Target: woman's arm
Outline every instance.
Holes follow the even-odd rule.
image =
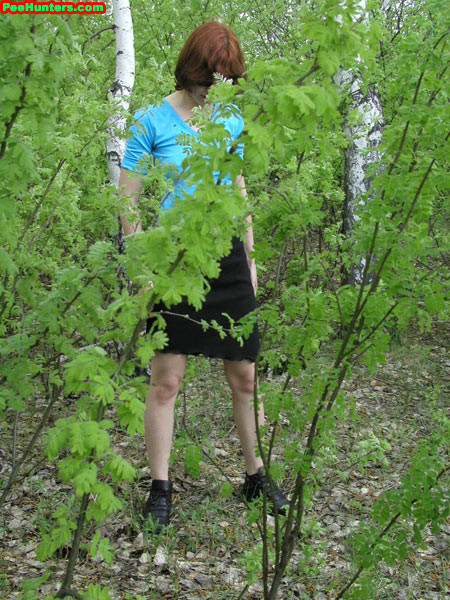
[[[142,179],[138,177],[131,177],[130,172],[122,168],[120,172],[119,183],[119,193],[121,197],[128,197],[131,205],[128,212],[121,213],[120,218],[124,235],[126,236],[142,232],[142,226],[138,214],[137,206],[142,187]],[[129,215],[130,210],[137,218],[136,220],[130,223],[127,218]]]
[[[121,213],[120,218],[124,236],[132,235],[143,231],[138,212],[137,206],[142,187],[142,179],[137,177],[130,177],[128,170],[122,168],[120,172],[119,181],[119,193],[121,197],[128,197],[131,205],[129,208],[128,212]],[[132,214],[136,215],[137,219],[130,223],[127,218],[129,215],[131,209]],[[153,283],[149,282],[145,289],[153,289]],[[138,293],[141,294],[141,289]]]
[[[251,279],[254,290],[256,297],[257,287],[257,281],[256,264],[254,259],[250,255],[253,251],[254,245],[254,241],[252,225],[252,218],[250,214],[246,216],[246,221],[250,224],[247,229],[246,234],[246,239],[244,243],[245,253],[246,251],[247,260],[250,271]],[[243,196],[246,197],[246,191],[244,177],[240,174],[236,179],[236,183],[241,189]]]

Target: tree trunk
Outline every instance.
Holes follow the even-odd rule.
[[[116,37],[116,68],[114,81],[106,93],[109,100],[115,104],[117,112],[108,119],[107,130],[110,136],[106,144],[106,155],[110,181],[118,188],[121,163],[124,155],[126,144],[125,136],[127,120],[125,115],[129,108],[129,101],[133,89],[135,76],[135,61],[133,25],[129,0],[113,0],[114,25]],[[117,234],[113,237],[120,253],[124,251],[121,225],[119,214],[117,218],[118,223]],[[124,272],[120,280],[120,286],[128,284]]]
[[[364,91],[362,73],[363,65],[360,60],[361,68],[357,71],[341,71],[335,78],[336,83],[342,88],[348,90],[351,95],[351,101],[348,114],[356,112],[360,115],[357,125],[350,125],[348,117],[344,129],[349,139],[349,143],[345,155],[345,198],[343,220],[343,232],[346,237],[351,237],[355,223],[358,219],[357,208],[363,206],[371,194],[371,181],[367,174],[368,167],[373,163],[380,160],[381,155],[378,149],[382,139],[383,123],[383,114],[381,101],[376,83]],[[361,283],[365,265],[362,256],[358,264],[354,266],[351,272],[346,273],[346,283],[356,284]],[[362,13],[367,15],[365,7],[365,0],[361,0],[360,5]]]
[[[110,136],[106,144],[107,161],[110,179],[113,184],[118,187],[121,162],[125,151],[126,118],[123,114],[129,109],[129,100],[133,89],[135,73],[134,38],[132,21],[129,0],[112,0],[116,41],[116,68],[114,81],[107,93],[109,99],[115,103],[118,109],[117,113],[108,120],[108,132]]]
[[[116,70],[114,82],[107,92],[108,97],[117,104],[118,113],[108,120],[108,132],[110,136],[106,145],[108,167],[111,181],[118,188],[121,161],[125,150],[125,143],[124,135],[126,127],[126,118],[119,113],[127,111],[134,82],[134,70],[135,66],[134,53],[134,38],[129,0],[113,0],[114,25],[116,36]],[[63,582],[56,596],[58,598],[69,596],[75,598],[83,598],[72,587],[74,571],[79,555],[80,544],[85,523],[86,512],[89,501],[89,494],[85,493],[82,497],[78,515],[77,526],[75,531]],[[105,407],[100,404],[98,421],[102,418]],[[123,357],[123,362],[119,364],[117,376],[125,360]]]

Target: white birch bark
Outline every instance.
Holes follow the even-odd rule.
[[[121,162],[125,151],[126,113],[129,108],[129,101],[133,89],[135,74],[135,62],[133,26],[129,0],[112,0],[113,11],[116,40],[116,68],[114,81],[107,93],[109,99],[115,104],[117,111],[108,121],[107,130],[110,136],[106,144],[106,151],[109,176],[112,183],[118,187]]]
[[[363,90],[363,81],[361,71],[364,67],[362,61],[358,60],[361,69],[350,71],[341,71],[335,78],[337,84],[351,94],[351,101],[348,113],[357,111],[360,118],[357,125],[350,125],[347,119],[344,130],[349,139],[345,160],[345,191],[346,195],[343,216],[344,232],[346,236],[351,236],[355,223],[358,219],[356,212],[358,208],[364,204],[366,198],[370,198],[371,181],[366,174],[369,165],[380,160],[381,156],[378,148],[382,139],[383,123],[383,115],[382,106],[377,86]],[[357,284],[361,282],[365,266],[364,258],[362,256],[359,263],[349,275],[349,283]],[[362,13],[366,12],[365,0],[360,0],[360,7]]]

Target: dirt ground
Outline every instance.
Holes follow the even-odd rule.
[[[98,555],[93,558],[83,549],[75,571],[74,588],[84,594],[90,584],[108,587],[111,599],[257,599],[262,598],[262,583],[259,579],[240,595],[246,584],[246,561],[259,542],[258,528],[247,521],[247,512],[237,493],[244,478],[243,460],[231,412],[231,399],[219,361],[197,360],[201,375],[187,384],[177,403],[177,421],[171,474],[175,488],[172,526],[169,534],[156,540],[142,535],[138,514],[148,495],[150,480],[142,435],[131,438],[118,428],[114,434],[114,447],[138,469],[139,475],[135,482],[118,486],[117,493],[124,507],[100,527],[102,535],[110,540],[114,559],[110,565]],[[296,549],[278,595],[283,600],[294,598],[330,600],[355,571],[351,563],[352,545],[350,535],[360,523],[368,519],[371,505],[383,491],[398,486],[419,441],[431,433],[436,425],[432,416],[435,409],[447,411],[450,394],[450,357],[448,353],[448,329],[436,323],[430,333],[405,336],[393,345],[384,364],[373,377],[362,367],[358,367],[344,385],[345,392],[356,399],[356,421],[342,422],[307,509],[303,539],[308,543]],[[56,465],[45,460],[40,441],[5,505],[1,519],[0,598],[20,598],[24,580],[50,574],[35,598],[47,598],[58,591],[66,566],[67,548],[44,564],[36,560],[35,551],[40,539],[39,526],[44,527],[58,503],[68,500],[73,504],[72,490],[58,481]],[[408,556],[404,564],[392,566],[381,564],[368,575],[374,590],[370,599],[441,600],[449,597],[446,586],[449,569],[449,523],[436,534],[426,531],[423,547]],[[387,462],[372,460],[365,465],[353,459],[360,441],[374,438],[388,442],[384,454]],[[202,444],[205,453],[198,479],[186,474],[183,459],[183,449],[193,441]],[[20,419],[16,429],[16,451],[19,455],[39,419],[38,405],[36,412]],[[10,424],[2,424],[1,474],[4,481],[9,473],[13,441]],[[235,493],[229,498],[221,497],[220,488],[226,478],[234,484]],[[67,402],[55,409],[52,420],[69,413],[70,407]],[[293,481],[288,472],[280,485],[288,492],[292,489]],[[85,541],[92,537],[93,529],[91,525],[85,532]],[[280,458],[282,448],[275,447],[276,458]],[[289,429],[289,422],[284,418],[281,427]],[[108,598],[94,593],[90,598]]]

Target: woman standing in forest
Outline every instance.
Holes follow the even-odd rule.
[[[143,512],[144,520],[150,515],[159,530],[170,521],[172,487],[168,473],[173,431],[175,402],[185,370],[188,356],[202,354],[208,357],[223,359],[225,375],[232,391],[233,413],[246,465],[246,473],[243,494],[248,501],[257,498],[267,486],[262,461],[256,454],[256,430],[253,409],[254,372],[259,343],[257,325],[241,347],[229,334],[223,340],[211,327],[205,331],[195,321],[215,321],[224,326],[228,325],[221,313],[226,312],[236,321],[256,308],[255,298],[257,283],[255,262],[251,257],[253,239],[251,216],[247,216],[248,225],[245,242],[233,237],[231,253],[221,260],[219,278],[209,281],[211,287],[200,310],[196,312],[185,300],[170,309],[171,315],[164,315],[168,345],[161,351],[156,353],[152,361],[150,386],[147,397],[145,417],[145,435],[152,479],[150,494]],[[198,131],[193,124],[194,108],[199,107],[214,119],[214,112],[207,102],[208,89],[214,82],[214,73],[219,73],[236,84],[246,68],[238,40],[230,28],[217,22],[210,22],[199,27],[190,35],[179,56],[175,71],[176,91],[163,99],[162,104],[150,107],[134,115],[140,127],[132,126],[133,137],[128,141],[120,175],[119,186],[122,194],[129,197],[135,213],[142,186],[142,179],[130,176],[130,171],[146,173],[137,165],[146,154],[160,160],[159,165],[175,165],[180,169],[187,150],[178,136],[183,133],[196,137]],[[234,142],[239,137],[244,127],[242,118],[235,113],[220,120]],[[173,176],[175,183],[174,192],[164,200],[162,210],[170,210],[176,197],[190,192],[182,180]],[[274,497],[277,512],[284,514],[289,501],[276,485]],[[142,232],[140,221],[131,224],[123,214],[121,220],[125,236]],[[239,176],[235,182],[245,195],[244,177]],[[258,417],[258,426],[264,423],[264,413],[262,405]],[[222,186],[232,184],[229,176],[220,178]],[[153,309],[154,313],[166,310],[160,302]],[[190,321],[182,316],[189,315]],[[242,153],[242,146],[236,151]]]

